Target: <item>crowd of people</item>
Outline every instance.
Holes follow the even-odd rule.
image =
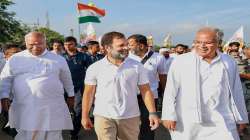
[[[157,53],[147,42],[147,38],[140,34],[134,34],[126,38],[124,34],[119,32],[109,32],[103,35],[101,41],[89,41],[84,45],[78,45],[76,38],[69,36],[62,41],[54,39],[51,43],[51,47],[47,47],[45,35],[39,32],[30,32],[25,37],[25,50],[14,44],[6,44],[2,47],[3,55],[0,65],[0,94],[2,113],[5,124],[2,129],[17,140],[62,140],[62,130],[70,130],[70,140],[79,140],[79,132],[82,127],[87,130],[95,129],[98,140],[154,140],[155,131],[161,123],[169,130],[172,140],[209,140],[213,139],[234,140],[240,140],[241,136],[245,135],[249,122],[248,118],[250,110],[250,48],[240,46],[239,42],[231,42],[223,53],[222,48],[222,32],[216,28],[204,27],[197,31],[191,48],[184,44],[178,44],[174,47],[169,48],[163,47]]]

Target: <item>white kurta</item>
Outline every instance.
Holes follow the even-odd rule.
[[[237,140],[238,136],[235,125],[235,123],[246,123],[248,122],[246,110],[239,78],[236,68],[237,66],[231,58],[227,56],[219,54],[219,57],[214,60],[211,64],[207,64],[202,60],[193,52],[176,57],[171,66],[168,75],[167,83],[164,95],[162,115],[162,120],[173,120],[177,122],[177,126],[176,131],[170,133],[173,140],[205,140],[210,139]]]
[[[15,137],[15,140],[63,140],[62,133],[62,131],[56,131],[58,130],[52,131],[21,131],[17,130],[18,133],[17,134]]]
[[[5,64],[5,60],[3,56],[3,54],[4,53],[0,52],[0,74]],[[0,113],[2,111],[1,104],[0,102]]]
[[[34,56],[30,54],[27,50],[26,50],[12,56],[12,57],[6,64],[0,76],[0,98],[9,98],[10,90],[13,89],[13,101],[10,108],[9,113],[9,118],[10,126],[18,129],[31,131],[36,130],[45,130],[43,131],[54,130],[71,129],[73,128],[71,119],[69,111],[64,99],[64,89],[66,90],[69,96],[74,96],[73,84],[68,66],[64,58],[60,56],[47,51],[47,50],[40,56]]]
[[[230,97],[229,90],[225,82],[226,81],[227,81],[226,77],[226,73],[224,68],[223,65],[220,60],[220,56],[218,56],[210,64],[200,58],[199,60],[200,64],[200,68],[201,96],[201,102],[202,120],[204,123],[208,123],[215,124],[217,128],[218,127],[224,127],[229,130],[236,129],[235,120],[234,122],[233,114],[230,108]]]

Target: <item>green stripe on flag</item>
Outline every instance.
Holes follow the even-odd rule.
[[[100,23],[101,22],[98,17],[94,16],[85,16],[83,17],[79,17],[79,23],[84,23],[91,22]]]

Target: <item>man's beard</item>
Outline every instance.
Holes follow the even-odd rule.
[[[177,51],[177,54],[183,54],[185,52],[183,51]]]
[[[141,51],[139,48],[135,48],[130,50],[131,53],[136,55],[139,56]]]
[[[119,51],[121,52],[117,51],[111,51],[111,57],[118,60],[123,60],[128,56],[128,52],[126,51]]]

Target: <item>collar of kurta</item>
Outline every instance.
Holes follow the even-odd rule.
[[[212,64],[220,60],[221,60],[221,52],[220,51],[216,50],[216,54],[217,54],[213,59],[211,62],[211,64]],[[192,52],[192,53],[196,55],[198,57],[199,61],[204,61],[202,56],[199,56],[195,51],[194,49]]]
[[[28,51],[29,55],[33,57],[41,57],[47,54],[48,50],[46,48],[43,53],[40,55],[36,56],[32,54]]]

